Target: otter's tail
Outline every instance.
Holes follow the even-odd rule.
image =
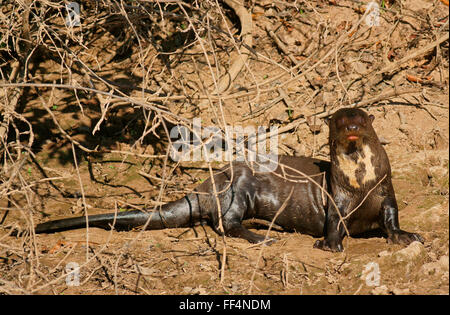
[[[137,210],[115,213],[100,214],[88,216],[88,224],[86,224],[86,216],[51,221],[36,225],[35,233],[50,233],[74,229],[89,227],[96,227],[105,229],[109,229],[113,228],[120,231],[130,230],[137,227],[144,227],[148,230],[154,230],[167,228],[188,227],[200,222],[200,213],[197,199],[194,195],[190,194],[179,200],[163,205],[161,211],[157,211],[145,212]]]

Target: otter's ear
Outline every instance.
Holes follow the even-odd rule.
[[[375,118],[373,115],[369,115],[369,119],[370,123],[374,123],[373,122]]]

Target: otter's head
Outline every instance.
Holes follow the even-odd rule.
[[[385,174],[389,174],[389,162],[386,154],[380,143],[372,125],[375,116],[369,115],[364,110],[353,108],[345,108],[337,111],[332,117],[329,123],[330,135],[329,133],[330,154],[333,170],[333,178],[338,181],[339,185],[344,186],[354,191],[362,189],[366,192],[366,185],[371,184],[377,179]]]
[[[374,115],[369,115],[363,110],[355,108],[344,108],[337,111],[332,117],[329,123],[329,128],[330,132],[329,134],[330,148],[338,146],[346,151],[361,148],[364,143],[368,143],[372,139],[378,139],[373,128],[372,123],[374,119]]]

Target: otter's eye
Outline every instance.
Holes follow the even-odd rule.
[[[338,128],[342,128],[341,127],[346,125],[347,124],[347,120],[346,117],[342,117],[342,118],[337,120],[336,124]]]
[[[366,123],[365,119],[361,116],[357,116],[356,118],[355,116],[355,122],[356,122],[361,125],[364,126],[366,125]]]

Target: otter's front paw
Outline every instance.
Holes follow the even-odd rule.
[[[333,244],[328,241],[325,239],[321,240],[319,240],[315,242],[314,247],[315,248],[321,249],[326,251],[337,252],[341,252],[343,251],[343,247],[341,243]]]
[[[412,233],[401,230],[398,230],[389,235],[388,240],[387,238],[388,243],[395,244],[401,244],[408,245],[413,242],[416,241],[423,243],[424,243],[424,238],[418,234],[416,233]]]

